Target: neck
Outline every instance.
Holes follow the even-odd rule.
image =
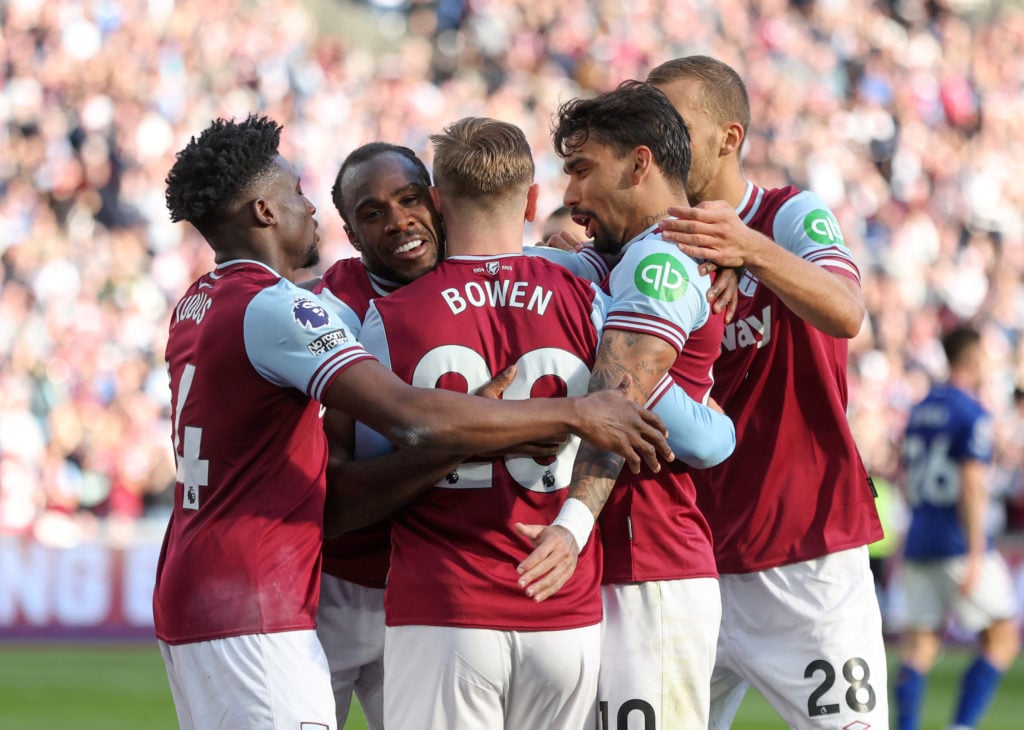
[[[214,248],[215,254],[215,263],[219,265],[229,261],[241,259],[257,261],[266,265],[283,277],[294,283],[296,270],[278,250],[261,246],[258,242],[248,239],[237,239],[225,242],[219,241]]]
[[[673,206],[684,206],[689,205],[685,192],[681,190],[674,190],[660,187],[645,193],[638,198],[640,205],[637,209],[625,234],[625,241],[629,241],[649,228],[657,224],[668,215],[668,207]]]
[[[978,389],[977,379],[972,377],[968,374],[957,370],[953,370],[948,377],[948,382],[952,385],[961,390],[972,393],[976,393]]]
[[[524,220],[477,219],[467,216],[453,216],[446,219],[446,250],[448,256],[465,255],[493,255],[513,253],[521,253],[524,239]]]
[[[741,203],[746,192],[747,180],[743,175],[738,160],[731,158],[728,162],[723,164],[715,178],[711,180],[702,195],[702,200],[723,200],[735,209]]]

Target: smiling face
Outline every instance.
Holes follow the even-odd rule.
[[[393,152],[384,152],[346,170],[341,185],[346,208],[346,231],[353,246],[360,251],[363,262],[373,274],[400,283],[409,283],[433,269],[441,258],[440,219],[434,207],[427,187],[412,162],[400,154]]]
[[[586,236],[594,241],[595,248],[602,253],[617,254],[628,240],[640,232],[634,221],[634,187],[630,179],[632,160],[630,156],[617,157],[610,146],[590,139],[574,149],[564,160],[564,170],[569,177],[563,199],[564,205],[570,209],[573,220],[586,228]]]

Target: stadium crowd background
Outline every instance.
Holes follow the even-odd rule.
[[[881,2],[754,0],[470,0],[342,2],[336,0],[5,0],[0,3],[0,510],[0,534],[28,535],[56,547],[97,536],[125,541],[145,530],[162,534],[174,476],[163,352],[169,309],[196,275],[212,267],[212,252],[189,227],[168,222],[163,182],[176,150],[217,116],[240,117],[259,109],[285,124],[283,154],[300,166],[306,192],[319,207],[324,265],[351,254],[329,192],[341,159],[355,146],[376,139],[409,145],[429,161],[428,135],[464,115],[486,115],[514,122],[525,130],[536,154],[543,212],[559,206],[564,180],[549,140],[549,118],[560,100],[608,89],[674,56],[705,52],[732,64],[748,83],[754,116],[744,155],[746,175],[766,187],[790,183],[817,191],[833,209],[861,268],[869,318],[850,348],[850,418],[869,471],[898,485],[898,447],[907,412],[945,365],[937,336],[957,320],[980,327],[993,364],[984,397],[998,424],[993,528],[1000,533],[1024,531],[1024,10],[1019,2],[952,0]]]

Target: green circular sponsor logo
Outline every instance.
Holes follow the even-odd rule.
[[[805,232],[810,239],[818,244],[827,246],[836,245],[844,245],[844,241],[840,227],[835,217],[828,210],[818,209],[808,213],[805,217],[803,222]]]
[[[636,287],[642,293],[652,298],[668,302],[674,301],[682,297],[688,288],[689,280],[688,274],[680,261],[671,255],[663,253],[658,253],[645,257],[636,267],[634,277]]]

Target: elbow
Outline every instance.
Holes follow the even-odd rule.
[[[832,337],[839,339],[853,339],[859,334],[864,320],[865,311],[862,306],[850,311],[844,312],[831,319],[821,328],[824,333]]]
[[[705,452],[701,453],[698,463],[692,465],[698,468],[705,469],[719,465],[732,455],[736,445],[735,430],[733,429],[729,431],[728,437],[710,441],[710,447]]]
[[[855,316],[848,317],[840,326],[841,330],[837,337],[845,339],[853,339],[859,334],[864,320],[864,308],[859,308]]]
[[[861,329],[866,316],[866,309],[862,297],[858,296],[851,296],[851,300],[848,306],[846,306],[837,319],[836,326],[838,331],[834,336],[839,338],[848,339],[852,339],[858,335]]]
[[[694,468],[703,469],[714,467],[722,463],[733,453],[736,443],[735,427],[730,419],[728,428],[722,429],[720,435],[712,432],[709,438],[701,439],[697,444],[691,444],[686,453],[676,452],[676,458]]]

